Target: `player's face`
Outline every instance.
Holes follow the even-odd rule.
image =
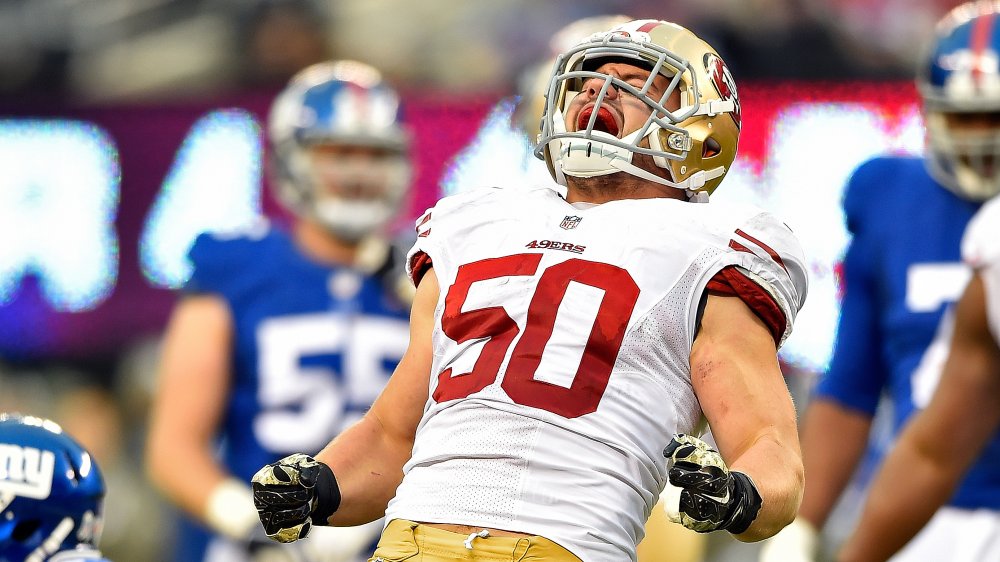
[[[949,128],[953,130],[984,131],[996,130],[1000,129],[1000,113],[986,112],[974,112],[970,113],[945,113],[945,118]]]
[[[372,200],[386,197],[387,179],[382,162],[394,156],[392,152],[381,148],[331,144],[318,144],[308,148],[308,157],[317,199],[332,198],[344,200]]]
[[[972,167],[984,176],[991,176],[995,174],[1000,163],[996,158],[996,146],[997,138],[1000,133],[1000,113],[994,112],[973,112],[969,113],[945,113],[944,116],[947,127],[958,143],[965,145],[959,153],[959,159],[965,164]]]
[[[625,91],[610,87],[607,92],[600,108],[596,109],[598,113],[594,128],[621,138],[641,128],[650,116],[650,108],[637,98]],[[581,93],[572,100],[566,112],[566,127],[568,131],[584,130],[595,111],[595,102],[606,80],[591,77],[583,82]],[[649,70],[623,62],[608,62],[596,68],[596,72],[613,76],[639,89],[643,87],[650,75]],[[658,100],[669,85],[669,79],[662,75],[657,75],[649,91],[649,97]],[[666,106],[670,110],[678,109],[680,100],[680,91],[676,88]]]

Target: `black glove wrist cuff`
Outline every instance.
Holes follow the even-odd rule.
[[[335,513],[339,507],[341,502],[341,495],[337,481],[331,469],[324,463],[317,461],[319,468],[319,472],[315,486],[316,504],[311,516],[313,525],[320,526],[327,526],[329,517]]]
[[[762,499],[754,483],[745,473],[731,470],[730,474],[733,479],[732,504],[724,522],[720,527],[735,535],[741,534],[747,530],[756,518],[762,506]]]

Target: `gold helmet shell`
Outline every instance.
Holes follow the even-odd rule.
[[[608,30],[631,21],[631,17],[619,14],[586,17],[572,22],[557,31],[549,41],[548,54],[544,60],[537,62],[526,69],[519,80],[519,99],[513,115],[514,120],[530,141],[534,145],[540,132],[540,127],[545,101],[545,90],[550,78],[552,68],[559,54],[571,48],[594,33]]]
[[[540,141],[534,153],[545,160],[556,183],[566,186],[566,176],[589,177],[624,172],[689,192],[713,193],[735,160],[740,129],[740,105],[735,83],[725,63],[712,47],[682,26],[660,20],[636,20],[592,35],[560,55],[555,64],[547,88]],[[623,90],[641,100],[651,111],[645,124],[635,131],[623,131],[620,138],[594,128],[595,122],[580,130],[567,130],[565,111],[573,97],[580,93],[584,80],[601,78],[606,82],[596,104],[601,104],[608,87]],[[594,71],[602,59],[627,59],[669,79],[669,86],[658,100],[647,94],[653,77],[640,89],[611,76]],[[669,170],[671,179],[667,180],[631,164],[632,157],[635,153],[650,155],[657,166]],[[680,90],[680,107],[667,107],[672,94]]]

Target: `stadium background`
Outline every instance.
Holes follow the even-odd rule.
[[[354,58],[379,66],[404,94],[408,123],[415,136],[416,185],[399,229],[442,194],[478,184],[509,185],[538,172],[540,163],[526,161],[510,115],[527,69],[544,57],[551,34],[576,18],[608,13],[671,19],[691,28],[719,49],[739,84],[744,122],[737,163],[716,196],[759,202],[782,216],[801,238],[810,260],[812,289],[795,334],[781,354],[790,386],[801,404],[813,379],[827,363],[837,318],[837,264],[847,240],[838,201],[844,181],[856,164],[878,153],[921,153],[923,130],[911,77],[932,22],[956,2],[937,0],[766,0],[654,1],[402,0],[0,0],[0,410],[20,410],[54,417],[89,446],[107,471],[110,488],[104,549],[117,560],[165,560],[173,542],[171,512],[144,482],[140,460],[159,335],[174,299],[172,291],[189,273],[183,254],[198,231],[239,228],[263,215],[279,221],[285,216],[267,191],[266,112],[272,96],[296,69],[327,57]],[[719,560],[750,551],[714,543],[709,556]]]

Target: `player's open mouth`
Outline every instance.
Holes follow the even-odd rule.
[[[616,137],[619,136],[620,129],[614,117],[610,111],[604,107],[600,107],[597,112],[597,117],[594,126],[594,130],[604,132]],[[582,130],[586,129],[594,112],[595,106],[590,106],[583,109],[579,115],[577,126],[578,130]]]

